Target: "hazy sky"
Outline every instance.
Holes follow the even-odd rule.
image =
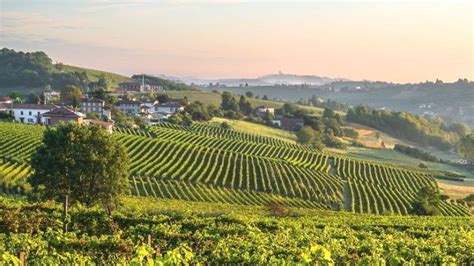
[[[388,2],[322,1],[305,2],[287,1],[260,1],[204,0],[200,1],[98,0],[0,0],[0,46],[26,51],[44,50],[56,61],[76,65],[107,70],[124,74],[141,73],[207,77],[252,77],[280,71],[285,73],[308,74],[355,79],[383,80],[399,82],[409,82],[439,79],[448,81],[463,77],[474,79],[474,53],[473,49],[474,1],[457,1],[432,2],[392,1]]]

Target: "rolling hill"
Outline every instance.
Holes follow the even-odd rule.
[[[291,207],[327,210],[334,209],[358,213],[391,214],[411,214],[411,203],[419,189],[426,186],[438,189],[435,177],[439,173],[351,158],[338,154],[317,151],[284,140],[198,123],[186,127],[165,123],[161,123],[144,130],[119,130],[112,136],[124,145],[130,158],[130,180],[132,195],[157,198],[176,199],[190,201],[226,203],[238,205],[264,206],[276,201]],[[45,127],[6,123],[0,123],[0,152],[3,156],[0,168],[0,178],[2,186],[8,192],[26,192],[30,189],[25,179],[29,174],[29,158],[41,140]],[[445,215],[465,215],[469,212],[467,206],[447,199],[440,204],[440,212]]]

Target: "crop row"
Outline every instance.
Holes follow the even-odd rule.
[[[191,201],[206,202],[225,203],[241,205],[258,205],[265,206],[275,202],[291,207],[328,209],[327,205],[318,202],[293,198],[283,197],[279,195],[248,190],[229,189],[218,186],[206,185],[197,183],[193,183],[149,177],[131,176],[130,181],[132,191],[132,195],[140,196]]]

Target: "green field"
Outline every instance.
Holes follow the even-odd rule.
[[[216,106],[220,106],[221,102],[221,98],[220,94],[212,92],[200,91],[163,91],[168,95],[173,98],[182,98],[187,97],[189,101],[199,101],[207,105],[212,104]],[[255,107],[263,105],[268,107],[277,108],[281,108],[286,103],[281,102],[266,100],[251,98],[247,98],[251,103]],[[315,107],[306,106],[300,105],[296,105],[312,113],[317,114],[322,114],[323,109]]]
[[[96,81],[102,77],[103,76],[105,76],[111,82],[112,86],[112,88],[117,88],[120,83],[124,82],[131,81],[131,78],[121,75],[114,73],[98,70],[86,68],[67,65],[64,65],[64,71],[69,72],[81,72],[85,71],[87,73],[88,77],[91,81]]]
[[[165,123],[160,123],[145,130],[120,129],[112,136],[125,146],[130,159],[130,180],[132,195],[158,198],[205,202],[226,203],[251,206],[264,206],[274,201],[281,202],[288,206],[319,209],[342,209],[357,213],[392,214],[411,214],[411,203],[419,189],[426,186],[437,188],[435,180],[437,173],[433,172],[387,165],[376,161],[356,160],[333,153],[323,153],[282,139],[263,136],[242,131],[225,129],[208,124],[196,123],[189,127]],[[10,192],[28,192],[29,186],[25,180],[29,173],[29,159],[40,141],[45,127],[6,123],[0,123],[0,151],[3,157],[0,166],[0,185]],[[441,202],[440,211],[445,215],[465,215],[469,211],[466,205],[447,200]]]
[[[296,136],[292,132],[280,129],[258,124],[240,120],[233,120],[224,118],[214,117],[210,122],[211,124],[215,124],[219,125],[223,122],[229,123],[234,131],[235,130],[245,132],[252,134],[256,134],[264,136],[269,137],[285,140],[295,144]]]

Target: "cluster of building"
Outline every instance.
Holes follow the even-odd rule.
[[[55,125],[60,122],[66,122],[73,121],[78,123],[97,124],[111,129],[114,123],[86,119],[85,113],[94,113],[103,120],[112,121],[112,108],[106,105],[105,101],[93,98],[86,98],[80,101],[80,112],[66,106],[54,104],[31,104],[15,103],[8,97],[0,97],[0,110],[11,114],[15,120],[21,123],[34,124]],[[167,119],[171,115],[184,110],[184,105],[177,101],[161,103],[154,101],[146,102],[135,100],[121,100],[115,106],[118,110],[129,116],[140,116],[148,119],[163,120]]]
[[[125,100],[121,100],[116,104],[116,108],[122,112],[130,116],[139,116],[150,119],[163,120],[167,119],[171,115],[179,112],[184,110],[185,106],[181,103],[177,101],[160,103],[157,101],[151,101]]]

